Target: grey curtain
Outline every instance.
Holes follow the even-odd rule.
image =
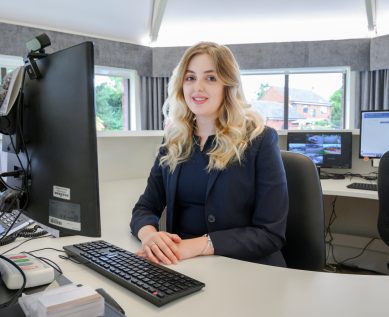
[[[361,110],[389,110],[389,69],[383,69],[385,70],[365,71],[357,73],[356,80],[356,109],[355,126],[358,128],[360,125],[360,116],[359,114]]]
[[[168,85],[169,77],[153,77],[141,76],[141,126],[142,130],[163,130],[163,120],[162,107],[167,97],[167,89]]]

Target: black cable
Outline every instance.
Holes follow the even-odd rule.
[[[83,264],[83,263],[76,260],[70,257],[62,255],[58,255],[58,257],[65,260],[69,260],[74,263],[79,264]]]
[[[10,189],[17,190],[21,190],[18,188],[16,188],[6,183],[2,176],[0,176],[0,182],[5,186]]]
[[[326,261],[327,263],[328,259],[330,253],[330,250],[333,249],[332,240],[333,242],[333,236],[331,230],[331,226],[334,222],[337,217],[336,212],[336,202],[338,198],[338,196],[335,196],[331,204],[332,205],[332,209],[330,217],[326,230],[325,236],[325,240],[328,245],[328,252],[326,257]],[[329,237],[328,241],[327,238],[327,237]]]
[[[17,235],[15,234],[10,234],[12,235],[5,236],[1,238],[0,242],[0,246],[3,246],[11,243],[15,241],[17,237]]]
[[[67,253],[63,250],[49,247],[45,247],[47,248],[42,248],[29,251],[30,252],[36,252],[44,250],[53,250],[58,252]]]
[[[35,239],[37,239],[49,237],[53,235],[49,234],[45,236],[35,237],[30,238],[23,241],[14,247],[11,247],[13,248],[7,250],[0,254],[1,255],[5,254],[19,247],[23,244]]]
[[[344,265],[344,263],[350,260],[352,260],[357,258],[363,255],[363,254],[371,243],[375,240],[377,240],[377,238],[371,238],[369,242],[364,246],[360,253],[355,256],[348,258],[345,259],[339,262],[336,263],[339,265]]]
[[[45,257],[40,257],[33,254],[31,253],[34,251],[23,251],[20,253],[25,253],[30,255],[30,256],[34,257],[39,260],[40,260],[50,266],[60,274],[63,274],[63,272],[59,266],[58,264],[51,260]]]
[[[9,225],[9,226],[5,233],[3,233],[1,238],[0,239],[0,245],[3,241],[3,238],[4,240],[6,236],[7,238],[7,235],[20,216],[22,212],[19,210],[18,209],[19,213],[15,218],[11,225]]]
[[[4,260],[4,261],[8,262],[12,265],[21,273],[23,280],[23,281],[21,288],[12,296],[13,297],[6,302],[1,304],[0,305],[0,309],[7,307],[12,304],[15,303],[24,290],[27,280],[25,274],[20,268],[20,267],[11,260],[4,256],[0,255],[0,259]]]
[[[42,229],[41,231],[29,232],[28,231],[26,232],[23,230],[19,232],[18,233],[17,235],[18,237],[29,238],[42,236],[48,233],[47,231]]]

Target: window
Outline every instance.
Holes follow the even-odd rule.
[[[284,114],[285,110],[284,103],[284,75],[280,74],[250,74],[248,75],[242,75],[242,82],[244,93],[248,103],[249,103],[253,106],[255,110],[262,114],[265,119],[265,124],[278,130],[283,129],[284,123]]]
[[[137,83],[138,81],[136,71],[107,67],[95,66],[95,93],[96,115],[96,126],[98,131],[110,131],[135,130],[139,121],[137,114],[139,110],[135,108],[137,96]]]
[[[345,90],[346,75],[350,71],[346,68],[298,69],[263,71],[252,71],[242,74],[242,82],[243,88],[247,101],[258,111],[265,117],[267,125],[271,126],[277,129],[304,130],[302,129],[339,129],[344,128]]]
[[[95,66],[95,91],[96,113],[96,126],[98,131],[136,130],[137,127],[140,127],[140,111],[135,106],[138,102],[139,97],[138,86],[139,80],[136,71],[107,67]],[[6,74],[18,67],[23,65],[23,61],[21,57],[17,57],[5,55],[0,55],[0,82],[1,84]]]

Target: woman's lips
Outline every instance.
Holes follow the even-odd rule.
[[[192,97],[192,101],[196,104],[200,104],[199,105],[204,103],[209,99],[205,97]]]

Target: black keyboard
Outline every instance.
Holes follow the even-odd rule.
[[[377,184],[365,183],[352,183],[346,186],[349,188],[355,189],[359,189],[366,190],[377,191],[378,189]]]
[[[65,246],[63,248],[68,255],[131,291],[157,306],[161,306],[167,303],[197,291],[203,288],[205,284],[161,265],[155,264],[130,252],[104,241],[100,240],[96,241]]]
[[[16,210],[11,211],[13,212],[0,214],[1,215],[0,220],[0,239],[5,234],[10,227],[12,228],[8,231],[7,236],[8,236],[19,231],[32,224],[34,221],[29,218],[23,214],[21,214],[18,218],[14,224],[14,222],[18,215],[19,215],[20,211]]]

